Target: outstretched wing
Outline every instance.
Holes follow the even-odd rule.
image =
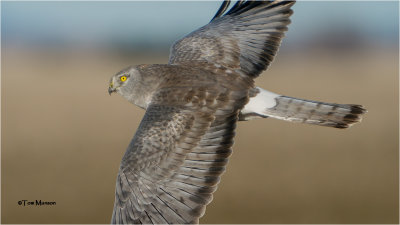
[[[228,7],[230,1],[224,1],[220,9],[210,23],[202,27],[181,39],[174,44],[171,49],[169,63],[172,64],[183,64],[192,61],[205,61],[222,65],[228,68],[235,69],[239,69],[251,77],[256,77],[270,65],[279,47],[290,20],[289,18],[292,13],[291,6],[295,3],[292,1],[286,1],[276,0],[274,1],[238,1],[228,12],[224,14]]]
[[[235,125],[237,120],[239,111],[248,101],[248,88],[241,86],[231,87],[219,87],[214,89],[201,87],[172,87],[161,89],[153,99],[157,99],[149,106],[143,119],[122,160],[117,180],[115,202],[112,219],[112,223],[151,224],[151,223],[166,224],[198,223],[199,218],[204,214],[206,205],[211,202],[213,193],[216,189],[221,175],[224,171],[233,141]]]

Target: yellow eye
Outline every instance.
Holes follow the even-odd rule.
[[[125,76],[121,76],[120,79],[123,83],[124,82],[127,80],[127,77]]]

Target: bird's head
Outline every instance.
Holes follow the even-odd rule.
[[[109,83],[108,92],[110,95],[115,91],[130,102],[142,108],[146,109],[149,103],[154,90],[154,88],[157,82],[157,79],[152,79],[152,76],[150,76],[142,69],[148,66],[144,65],[137,66],[132,66],[124,69],[112,76]]]
[[[109,83],[108,92],[110,95],[114,92],[116,92],[125,97],[127,93],[128,94],[133,92],[131,90],[133,86],[132,82],[134,81],[137,76],[138,71],[133,67],[129,67],[123,70],[122,70],[113,76],[111,78]]]

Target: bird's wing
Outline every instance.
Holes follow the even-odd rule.
[[[248,84],[229,86],[213,88],[197,87],[170,87],[159,90],[148,108],[142,121],[122,160],[117,180],[114,210],[112,217],[112,223],[147,223],[167,224],[198,223],[199,218],[204,214],[206,205],[211,202],[213,193],[216,189],[221,175],[224,171],[233,143],[234,131],[239,111],[248,101]]]
[[[261,72],[267,68],[272,61],[279,47],[290,20],[289,18],[292,13],[291,7],[295,2],[289,1],[276,0],[274,1],[238,1],[228,12],[224,14],[228,7],[229,1],[224,2],[215,16],[209,23],[174,43],[171,49],[169,61],[170,64],[183,64],[192,61],[204,61],[221,65],[228,68],[237,69],[252,77],[257,77]]]

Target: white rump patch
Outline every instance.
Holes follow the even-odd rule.
[[[281,95],[273,93],[258,87],[256,87],[260,92],[254,97],[250,97],[249,101],[242,110],[241,113],[244,114],[256,113],[261,115],[265,114],[265,109],[275,107],[277,103],[276,100],[277,97],[281,96]]]

